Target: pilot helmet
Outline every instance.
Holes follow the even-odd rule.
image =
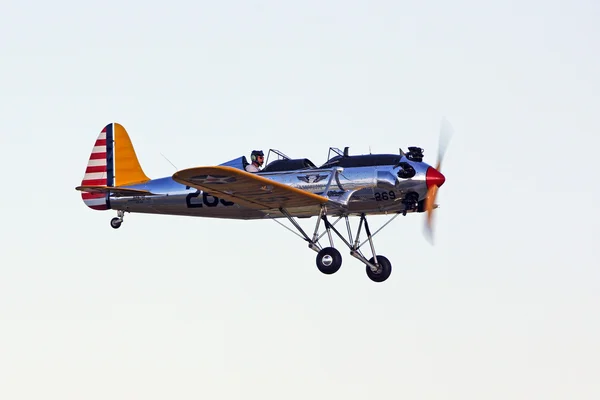
[[[259,156],[263,156],[264,158],[264,154],[262,150],[253,150],[251,153],[251,158],[252,162],[257,161],[257,157]]]

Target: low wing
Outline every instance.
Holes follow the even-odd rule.
[[[182,170],[175,173],[173,179],[182,184],[202,190],[224,199],[253,209],[264,210],[283,208],[294,208],[314,206],[328,203],[329,199],[325,197],[298,189],[239,169],[226,166],[215,166],[213,167],[199,167]]]
[[[76,191],[77,190],[90,193],[107,193],[115,195],[117,197],[133,196],[144,195],[155,195],[150,192],[145,190],[141,190],[125,188],[104,186],[88,185],[90,186],[80,186],[76,187]]]

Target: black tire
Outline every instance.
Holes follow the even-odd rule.
[[[319,251],[316,260],[316,264],[318,268],[322,273],[327,274],[332,274],[338,271],[342,264],[342,257],[339,251],[332,247],[326,247]]]
[[[368,276],[372,281],[377,282],[382,282],[389,278],[390,274],[391,274],[392,270],[391,262],[385,257],[377,254],[377,261],[380,268],[377,272],[373,272],[370,266],[366,264],[366,272]],[[369,260],[370,263],[374,263],[374,257]]]
[[[121,226],[122,222],[121,218],[115,217],[110,222],[111,227],[115,229],[117,229]]]

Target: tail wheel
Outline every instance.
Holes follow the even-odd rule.
[[[114,217],[110,222],[111,227],[115,229],[118,229],[121,225],[122,223],[122,219],[117,217]]]
[[[327,247],[320,250],[316,258],[316,263],[318,268],[322,273],[327,274],[332,274],[336,272],[340,269],[342,262],[342,257],[339,251],[332,247]]]
[[[366,272],[368,276],[372,281],[377,282],[382,282],[389,278],[392,271],[392,267],[390,261],[385,257],[377,254],[377,262],[379,266],[378,271],[372,271],[371,266],[366,264]],[[374,257],[369,260],[370,263],[374,264]]]

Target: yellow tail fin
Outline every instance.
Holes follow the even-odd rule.
[[[115,186],[122,186],[138,184],[146,182],[150,180],[146,175],[140,165],[131,141],[127,132],[123,126],[117,123],[113,123],[114,151],[114,168]]]

